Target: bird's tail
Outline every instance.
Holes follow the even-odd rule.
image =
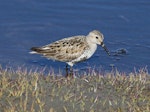
[[[40,53],[44,50],[39,47],[32,47],[30,50],[32,51],[28,53],[33,54],[35,54]]]

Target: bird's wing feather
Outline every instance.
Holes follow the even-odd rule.
[[[87,45],[85,39],[86,39],[85,36],[74,36],[76,37],[65,38],[61,40],[57,41],[47,45],[40,48],[38,49],[40,49],[38,53],[41,54],[50,59],[58,60],[59,61],[68,62],[77,58],[82,55],[85,50],[87,47]]]

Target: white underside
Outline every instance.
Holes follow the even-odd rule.
[[[82,61],[82,59],[89,59],[95,52],[97,48],[97,45],[95,44],[91,44],[90,47],[90,49],[86,50],[81,56],[75,59],[70,62],[67,62],[68,65],[73,66],[75,62],[76,63]]]

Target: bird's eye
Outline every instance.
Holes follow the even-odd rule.
[[[98,37],[95,38],[98,39]]]

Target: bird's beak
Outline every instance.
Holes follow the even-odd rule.
[[[106,51],[109,56],[110,56],[110,52],[109,51],[103,42],[101,42],[101,44],[102,48]]]

